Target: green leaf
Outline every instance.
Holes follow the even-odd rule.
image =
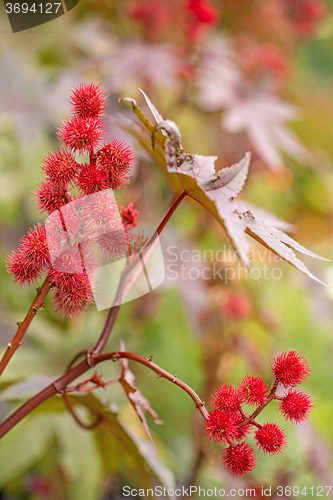
[[[156,455],[156,451],[149,441],[137,436],[122,423],[117,413],[110,408],[106,406],[94,395],[90,393],[84,396],[71,396],[71,401],[81,404],[90,410],[96,416],[103,416],[103,420],[94,431],[100,453],[104,463],[104,470],[109,473],[116,472],[121,475],[128,468],[131,472],[131,476],[136,475],[134,484],[141,484],[142,487],[152,485],[157,480],[164,486],[168,488],[174,487],[174,477],[170,470],[161,463]]]
[[[103,483],[103,471],[102,462],[96,445],[94,439],[93,433],[87,431],[80,428],[68,414],[64,414],[56,417],[53,421],[53,428],[56,434],[60,449],[58,457],[59,464],[63,467],[66,480],[66,490],[68,500],[95,500],[102,497],[101,487]]]
[[[47,448],[52,435],[51,429],[46,416],[37,416],[20,423],[1,439],[0,454],[0,487],[4,486],[10,481],[21,475],[25,471],[34,465],[42,456]]]

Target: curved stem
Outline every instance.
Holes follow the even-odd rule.
[[[124,353],[113,353],[102,356],[98,356],[104,348],[108,340],[111,333],[121,306],[120,304],[111,308],[109,313],[103,330],[93,350],[89,349],[84,360],[74,366],[73,363],[84,353],[79,353],[70,364],[65,374],[59,378],[52,384],[24,404],[4,421],[0,426],[0,438],[8,432],[13,426],[44,401],[57,393],[63,393],[68,384],[87,371],[96,364],[107,359],[114,358],[115,354],[119,354],[118,358],[125,357]],[[49,278],[47,277],[43,284],[24,321],[20,326],[11,346],[7,350],[0,363],[0,375],[19,346],[22,339],[36,312],[41,306],[45,297],[50,289]],[[170,380],[187,392],[195,402],[200,411],[205,418],[208,413],[200,399],[191,388],[170,374],[144,358],[134,355],[128,359],[133,359],[147,366],[156,372],[158,376]],[[171,217],[188,193],[184,191],[173,200],[149,243],[151,244],[163,231]],[[123,294],[124,280],[121,280],[118,289],[115,301]],[[135,259],[130,264],[129,269],[135,263]]]
[[[51,288],[49,275],[47,276],[43,283],[41,287],[37,289],[37,294],[23,322],[18,323],[18,329],[15,335],[12,340],[9,344],[0,362],[0,377],[15,352],[20,346],[23,338],[34,317],[37,313]]]
[[[82,421],[75,411],[73,406],[67,394],[64,391],[63,398],[66,406],[69,412],[72,416],[73,418],[80,427],[86,430],[91,430],[95,428],[101,423],[103,419],[103,415],[98,415],[95,420],[95,421],[89,424],[86,423]]]
[[[21,406],[0,425],[0,439],[35,408],[55,394],[64,394],[65,389],[68,384],[87,371],[91,368],[102,362],[109,360],[117,361],[122,358],[130,359],[139,363],[147,367],[156,373],[159,378],[165,378],[181,388],[192,398],[203,417],[207,420],[208,412],[200,398],[190,387],[175,376],[171,374],[152,362],[150,358],[145,358],[136,354],[127,352],[112,352],[99,355],[92,355],[75,366],[71,370],[60,377],[54,382]]]
[[[251,423],[255,425],[254,420],[263,410],[274,398],[275,400],[275,394],[279,383],[277,379],[275,379],[273,385],[267,398],[262,405],[258,406],[254,412],[248,417],[243,420],[238,426],[238,427],[242,427],[247,424]]]
[[[93,350],[93,354],[100,354],[103,350],[109,338],[119,312],[121,305],[113,305],[110,310],[103,330]],[[161,235],[170,219],[178,207],[187,195],[187,191],[184,191],[172,201],[168,209],[157,228],[155,233],[147,244],[147,247],[153,243],[157,237]],[[125,278],[137,263],[139,257],[138,253],[136,257],[131,263],[125,271],[120,281],[113,304],[118,304],[125,290]]]
[[[200,412],[206,420],[208,416],[208,412],[200,398],[193,389],[183,382],[177,378],[177,376],[171,374],[157,365],[158,364],[153,363],[150,358],[145,358],[136,354],[127,352],[116,352],[111,358],[111,359],[115,360],[123,358],[130,359],[139,363],[147,367],[156,373],[158,378],[164,378],[170,381],[182,389],[192,398]],[[110,354],[110,353],[98,356],[98,362],[100,362],[110,358]]]

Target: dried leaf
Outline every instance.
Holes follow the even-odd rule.
[[[247,216],[244,214],[241,218],[246,218],[246,222],[245,222],[249,235],[251,235],[267,248],[271,250],[283,259],[316,281],[320,283],[324,284],[310,272],[303,262],[298,259],[290,246],[292,241],[295,244],[291,245],[296,248],[298,246],[304,250],[303,253],[322,260],[327,260],[313,253],[308,251],[303,247],[299,245],[282,232],[273,228],[260,219],[256,219],[252,216]],[[281,239],[281,235],[285,241],[288,241],[288,245]]]
[[[163,423],[159,418],[157,414],[153,409],[150,404],[150,403],[137,388],[135,385],[135,375],[129,368],[127,359],[120,359],[122,370],[120,378],[120,382],[127,396],[135,411],[140,419],[147,434],[151,441],[153,441],[150,432],[145,416],[144,411],[145,411],[149,414],[156,424],[161,424]],[[121,343],[121,350],[125,352],[125,346],[122,340]]]
[[[148,106],[154,117],[157,123],[158,123],[164,120],[162,116],[157,110],[148,97],[142,89],[139,89],[140,91],[143,95],[146,101]]]
[[[301,271],[313,279],[321,283],[295,255],[293,248],[306,255],[322,260],[327,260],[308,250],[284,233],[281,229],[290,230],[290,226],[271,214],[243,202],[238,203],[233,200],[242,189],[248,174],[250,154],[246,154],[242,160],[234,165],[216,172],[214,165],[216,157],[209,157],[186,154],[182,151],[180,134],[176,124],[168,120],[158,121],[161,116],[145,94],[146,101],[158,124],[157,128],[163,129],[167,134],[165,141],[166,168],[169,173],[176,173],[184,189],[188,195],[198,202],[213,214],[222,224],[231,240],[239,256],[245,265],[249,265],[249,244],[246,233]],[[271,102],[271,107],[275,112],[276,117],[282,120],[294,111],[275,102]],[[142,112],[132,107],[140,120],[145,124],[141,118]],[[150,123],[148,129],[155,133],[155,128]]]

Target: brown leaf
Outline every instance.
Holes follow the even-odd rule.
[[[163,424],[163,421],[159,419],[158,415],[152,408],[148,399],[144,397],[140,390],[136,388],[135,381],[135,376],[133,372],[129,368],[127,359],[120,359],[122,370],[120,378],[120,382],[129,400],[142,423],[145,430],[147,434],[151,441],[153,441],[150,432],[144,411],[148,413],[156,424]],[[121,341],[121,351],[125,351],[125,346],[123,341]]]

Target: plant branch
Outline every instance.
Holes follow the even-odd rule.
[[[98,356],[104,348],[108,340],[111,333],[120,309],[121,305],[116,305],[111,308],[102,332],[94,348],[87,350],[85,359],[74,366],[73,365],[84,352],[78,353],[70,364],[64,375],[59,378],[52,384],[21,406],[0,425],[0,438],[4,435],[17,423],[35,408],[48,398],[58,393],[62,394],[65,390],[68,384],[87,371],[96,364],[107,359],[113,358],[117,353],[106,354],[102,356]],[[24,335],[34,316],[42,304],[45,297],[50,289],[49,277],[47,276],[25,319],[20,326],[12,342],[3,357],[0,363],[0,375],[11,358],[15,351],[19,346]],[[170,380],[187,392],[195,401],[203,416],[206,418],[207,412],[198,396],[185,384],[144,358],[133,356],[128,359],[133,359],[147,366],[156,372],[159,376]],[[172,216],[180,204],[188,194],[184,191],[173,200],[148,244],[152,244],[163,231]],[[114,303],[120,300],[124,291],[125,281],[124,275],[120,282]],[[126,274],[133,268],[136,263],[136,259],[133,259],[126,270]],[[120,357],[125,357],[123,353],[118,353]]]
[[[170,381],[185,391],[192,399],[202,415],[206,420],[208,416],[208,412],[200,398],[189,386],[170,373],[166,371],[148,359],[133,353],[125,352],[112,352],[99,355],[92,355],[88,357],[75,366],[51,384],[21,406],[4,421],[0,426],[0,439],[33,410],[56,393],[64,395],[67,385],[91,368],[102,362],[110,360],[116,361],[122,358],[133,360],[147,367],[156,373],[159,378],[164,378]]]
[[[242,427],[250,423],[253,423],[254,420],[263,410],[274,398],[275,400],[275,394],[279,383],[277,379],[275,379],[275,380],[272,387],[270,392],[267,398],[262,405],[258,406],[254,412],[248,417],[243,420],[238,426],[238,427]]]
[[[16,333],[12,340],[9,344],[0,362],[0,377],[17,349],[21,346],[22,340],[30,325],[34,317],[42,306],[45,299],[51,287],[50,282],[49,276],[47,276],[43,283],[41,287],[37,289],[37,294],[24,320],[18,323],[18,328]]]
[[[100,354],[103,350],[109,338],[113,328],[120,309],[121,305],[115,305],[120,302],[125,290],[126,281],[126,277],[138,262],[139,254],[136,254],[134,259],[131,262],[129,266],[125,269],[120,281],[113,304],[110,310],[102,332],[93,350],[93,354]],[[170,219],[178,207],[187,195],[187,194],[184,190],[181,194],[174,198],[156,230],[156,232],[148,242],[147,247],[154,243],[157,237],[161,235]]]

